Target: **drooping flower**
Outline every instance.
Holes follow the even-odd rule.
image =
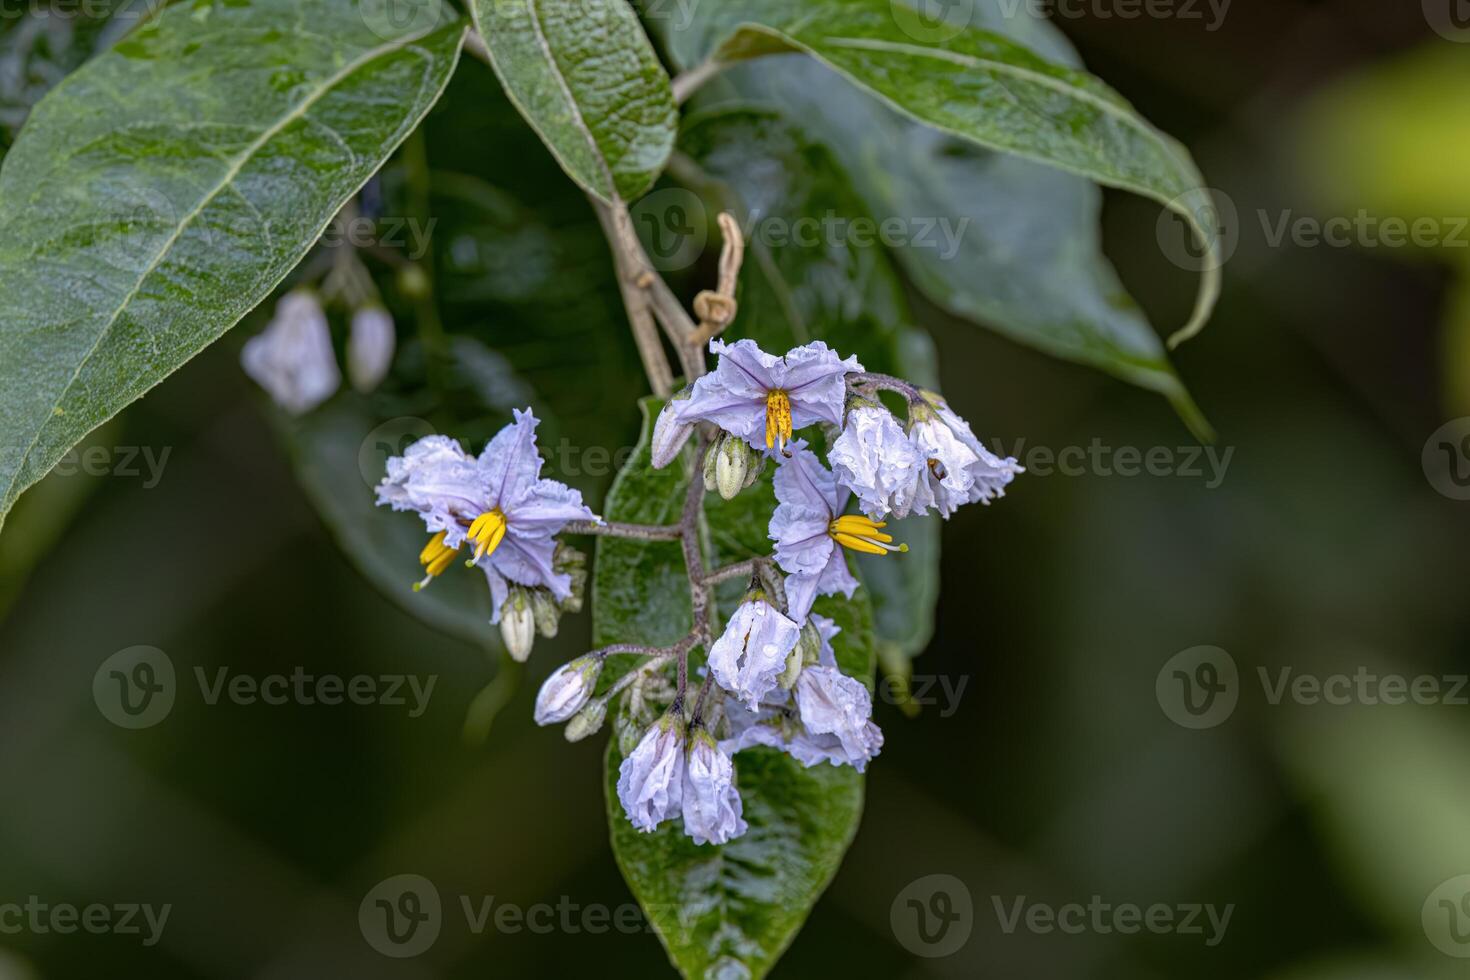
[[[904,516],[912,505],[924,459],[890,412],[881,406],[866,404],[848,410],[844,427],[828,454],[837,481],[855,493],[865,514],[877,522],[893,511]]]
[[[841,594],[850,597],[858,584],[848,568],[843,548],[863,553],[881,555],[894,551],[907,552],[907,545],[892,545],[892,537],[881,531],[885,524],[863,516],[842,514],[851,495],[800,439],[791,445],[791,458],[775,472],[774,483],[778,505],[769,524],[769,537],[776,542],[775,560],[789,576],[786,582],[789,613],[797,623],[804,622],[817,595]]]
[[[678,712],[670,711],[647,730],[639,743],[621,763],[617,788],[618,797],[631,823],[640,831],[650,832],[665,820],[680,814],[684,787],[685,751],[685,724]]]
[[[729,345],[718,339],[711,342],[711,351],[720,356],[716,369],[696,382],[690,399],[679,404],[678,417],[680,422],[709,421],[742,438],[753,448],[777,451],[784,455],[795,431],[820,422],[840,425],[846,394],[846,375],[864,370],[854,356],[844,360],[820,341],[798,347],[779,357],[762,351],[753,340],[745,339]]]
[[[770,604],[763,595],[756,593],[747,597],[731,617],[722,636],[712,645],[708,660],[709,669],[717,683],[753,708],[769,692],[776,687],[777,680],[785,668],[787,658],[801,634],[798,625]]]
[[[294,415],[304,414],[328,399],[340,386],[341,376],[333,351],[328,321],[315,294],[308,290],[299,289],[286,294],[277,304],[274,316],[264,331],[247,341],[241,353],[242,366],[246,373],[262,387],[281,408]]]
[[[682,810],[686,834],[699,846],[707,843],[722,844],[745,833],[749,827],[743,818],[743,803],[734,782],[734,767],[730,755],[719,747],[714,738],[703,727],[696,727],[690,732],[682,795]]]
[[[545,681],[539,691],[535,702],[534,717],[536,724],[543,726],[562,723],[576,715],[588,703],[602,667],[602,658],[584,655],[562,666]]]
[[[509,593],[509,583],[548,589],[559,601],[572,598],[572,575],[555,568],[556,535],[572,520],[600,520],[583,503],[580,493],[555,480],[539,478],[543,463],[536,446],[535,430],[538,422],[530,411],[515,411],[515,421],[500,431],[477,458],[468,455],[454,440],[438,435],[424,437],[387,463],[387,475],[377,488],[378,504],[418,513],[433,536],[420,557],[427,574],[417,587],[426,586],[452,563],[455,555],[467,545],[472,549],[470,561],[484,571],[493,596],[492,622],[498,622]]]
[[[913,492],[912,512],[923,516],[931,506],[946,520],[962,504],[978,502],[987,504],[993,499],[1004,496],[1005,488],[1023,470],[1014,458],[1002,459],[984,447],[974,435],[968,423],[950,409],[941,397],[931,392],[921,392],[923,401],[911,404],[909,437],[924,462]]]
[[[732,735],[720,747],[731,754],[762,744],[783,751],[808,767],[825,762],[835,766],[851,765],[861,773],[883,745],[883,735],[870,718],[871,700],[861,682],[839,673],[829,640],[840,630],[831,620],[816,614],[810,620],[817,625],[822,639],[822,650],[818,664],[802,670],[794,695],[778,689],[756,711],[732,702],[725,705]],[[808,674],[821,671],[812,681],[805,681]],[[804,681],[810,693],[803,693]]]
[[[371,305],[356,310],[352,317],[346,352],[349,379],[356,390],[368,393],[377,388],[391,368],[396,342],[394,322],[387,310],[380,306]]]

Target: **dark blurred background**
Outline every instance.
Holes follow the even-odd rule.
[[[1176,354],[1180,371],[1219,434],[1212,465],[1163,400],[1094,371],[1045,358],[910,297],[939,348],[942,387],[962,415],[1033,467],[996,506],[964,509],[945,526],[937,632],[913,671],[933,701],[915,717],[880,703],[886,748],[869,773],[865,820],[840,872],[774,976],[1386,980],[1464,976],[1470,949],[1470,875],[1470,725],[1456,677],[1470,673],[1470,507],[1463,487],[1470,422],[1470,246],[1470,36],[1441,34],[1447,3],[1235,1],[1222,17],[1118,17],[1130,4],[1088,0],[1055,17],[1091,68],[1188,147],[1236,213],[1223,299],[1208,331]],[[300,447],[238,367],[239,345],[264,322],[258,314],[92,437],[94,464],[51,476],[23,500],[0,539],[0,901],[172,905],[162,937],[0,932],[0,977],[653,977],[670,972],[656,937],[639,929],[471,930],[459,903],[617,909],[633,903],[608,850],[600,737],[574,746],[530,721],[540,680],[589,644],[587,616],[570,617],[522,670],[407,613],[409,566],[393,602],[346,558],[292,471]],[[635,439],[642,381],[593,216],[501,99],[485,66],[467,61],[424,131],[379,181],[387,199],[419,199],[433,216],[443,318],[480,343],[489,372],[476,397],[509,397],[492,369],[509,364],[547,408],[543,444],[570,448],[549,466],[599,502],[612,472],[589,449],[617,451]],[[428,706],[207,703],[193,677],[237,673],[437,677]],[[1164,257],[1156,204],[1108,193],[1106,247],[1131,291],[1163,330],[1185,321],[1197,280]],[[445,927],[430,953],[404,962],[379,956],[358,929],[358,905],[378,881],[407,872],[430,878],[445,902]],[[93,680],[108,657],[139,644],[164,650],[179,675],[179,697],[164,721],[135,731],[111,723],[93,698]],[[84,58],[96,37],[6,9],[0,52],[8,128],[27,97]],[[1092,921],[1077,934],[1010,921],[1014,909],[1166,905],[1178,926],[1191,905],[1231,911],[1227,926],[1122,933]],[[972,910],[963,947],[938,958],[897,924],[906,890],[936,874]],[[1436,218],[1443,244],[1392,247],[1354,230],[1341,246],[1275,230],[1281,221],[1359,215],[1371,220]],[[1190,676],[1200,658],[1237,669],[1235,710],[1196,729],[1179,723],[1172,663]],[[1313,703],[1310,688],[1274,696],[1280,677],[1435,677],[1439,704],[1374,704],[1375,681],[1356,682],[1344,704]],[[1096,445],[1104,463],[1049,469],[1045,453]],[[1128,449],[1156,455],[1167,475],[1117,475]],[[416,181],[413,153],[475,180]],[[363,496],[360,475],[315,494]],[[489,735],[465,739],[467,713]]]

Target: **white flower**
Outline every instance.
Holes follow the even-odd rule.
[[[982,445],[964,420],[948,408],[941,397],[924,391],[925,404],[916,402],[911,408],[910,439],[924,461],[913,495],[912,512],[923,516],[931,506],[947,519],[960,505],[977,502],[988,503],[993,499],[1004,496],[1005,487],[1023,470],[1013,458],[1001,459]]]
[[[860,681],[842,674],[836,666],[818,665],[804,669],[797,681],[795,699],[802,723],[811,735],[835,737],[848,763],[862,771],[868,760],[877,754],[883,743],[881,732],[871,720],[871,697],[867,689]]]
[[[722,636],[713,644],[708,660],[709,669],[718,683],[754,709],[761,699],[774,688],[799,637],[800,630],[796,623],[778,611],[762,597],[747,598],[732,616]]]
[[[834,443],[828,455],[836,480],[855,493],[865,514],[876,521],[883,519],[890,511],[905,515],[912,504],[924,459],[888,410],[880,406],[863,405],[848,411],[845,427]]]
[[[532,650],[536,634],[536,626],[530,597],[523,588],[508,588],[509,594],[501,605],[498,619],[503,641],[511,658],[520,663],[526,662]]]
[[[579,712],[589,700],[602,666],[602,660],[597,657],[586,656],[578,658],[562,666],[544,682],[538,693],[534,710],[534,717],[536,724],[543,726],[565,722]]]
[[[618,797],[631,823],[640,831],[650,832],[666,819],[670,819],[680,813],[684,786],[685,751],[684,746],[685,727],[682,719],[672,714],[668,714],[648,729],[637,746],[621,763],[617,788]]]
[[[697,728],[691,733],[684,779],[682,809],[686,833],[697,844],[722,844],[745,833],[748,827],[742,816],[742,801],[734,782],[734,768],[730,755],[719,748],[713,738],[703,728]]]
[[[394,323],[390,314],[380,306],[367,306],[355,311],[351,322],[346,354],[349,377],[354,388],[362,392],[369,392],[377,388],[389,371],[394,354],[396,340]]]
[[[328,399],[340,386],[341,376],[333,351],[328,322],[316,296],[308,290],[296,290],[283,297],[276,306],[275,315],[264,331],[249,340],[242,350],[241,361],[244,371],[263,388],[281,408],[294,415],[304,414]]]

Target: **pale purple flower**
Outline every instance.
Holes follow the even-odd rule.
[[[711,351],[720,356],[715,370],[695,383],[691,397],[678,407],[678,419],[683,422],[708,421],[745,440],[752,448],[784,452],[794,432],[821,421],[840,426],[846,395],[846,375],[864,370],[854,356],[844,360],[820,340],[797,348],[780,357],[764,352],[749,338],[729,345],[718,339],[711,342]]]
[[[892,537],[881,532],[882,524],[858,515],[842,515],[851,494],[824,466],[800,439],[791,445],[791,458],[776,470],[773,481],[778,505],[769,523],[768,536],[776,542],[775,559],[788,576],[786,583],[789,613],[797,623],[804,622],[817,596],[840,593],[850,598],[859,583],[848,569],[843,547],[874,555],[907,550],[907,545],[891,545]]]
[[[742,800],[734,783],[734,769],[732,759],[703,728],[697,728],[690,734],[682,794],[682,810],[686,834],[699,846],[707,843],[722,844],[745,833],[748,827],[742,816],[743,810]]]
[[[674,714],[667,714],[648,729],[637,746],[621,763],[617,785],[618,797],[631,823],[640,831],[650,832],[665,820],[680,814],[684,787],[685,751],[685,726],[683,720]]]
[[[534,710],[534,719],[537,724],[543,726],[565,722],[579,712],[588,703],[602,667],[601,657],[583,656],[563,665],[544,682],[537,695]]]
[[[328,399],[340,386],[341,376],[333,351],[328,321],[315,294],[307,290],[295,290],[284,296],[277,304],[274,316],[264,331],[247,341],[242,350],[241,363],[245,372],[263,388],[280,407],[293,415],[304,414]]]
[[[377,388],[390,370],[396,343],[395,327],[391,315],[383,307],[374,305],[361,308],[354,312],[351,322],[346,352],[348,374],[354,388],[362,392],[369,392]]]
[[[717,683],[753,708],[777,685],[777,680],[785,668],[787,658],[801,634],[798,625],[761,597],[748,599],[740,605],[730,619],[723,634],[711,647],[707,664]]]
[[[890,412],[881,406],[860,405],[848,412],[843,430],[833,444],[828,456],[837,481],[855,493],[865,514],[874,520],[881,520],[891,512],[906,514],[912,505],[924,459]]]
[[[484,570],[494,598],[493,622],[497,622],[508,593],[507,582],[548,589],[559,601],[571,597],[571,575],[554,570],[555,536],[572,520],[599,520],[583,503],[580,493],[557,481],[539,478],[543,462],[536,448],[535,430],[538,422],[530,411],[515,411],[515,421],[501,430],[478,457],[470,457],[452,438],[436,435],[425,437],[409,447],[403,456],[388,459],[387,475],[377,488],[378,504],[418,513],[435,536],[421,558],[429,572],[421,586],[443,571],[460,548],[468,543],[474,548],[472,560]]]
[[[968,423],[952,411],[939,396],[925,392],[924,397],[928,405],[916,404],[911,411],[910,439],[924,461],[913,495],[912,512],[923,516],[931,506],[946,520],[960,505],[977,502],[988,504],[993,499],[1004,496],[1005,488],[1022,469],[1014,458],[1002,459],[984,447],[974,435]]]

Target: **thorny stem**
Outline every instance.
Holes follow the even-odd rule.
[[[893,376],[876,373],[865,373],[849,376],[847,380],[849,386],[859,390],[877,390],[893,392],[901,394],[911,401],[920,400],[922,391],[916,386]]]
[[[677,541],[682,537],[682,525],[643,525],[628,523],[606,521],[600,524],[590,521],[574,521],[566,525],[565,533],[650,541]]]

